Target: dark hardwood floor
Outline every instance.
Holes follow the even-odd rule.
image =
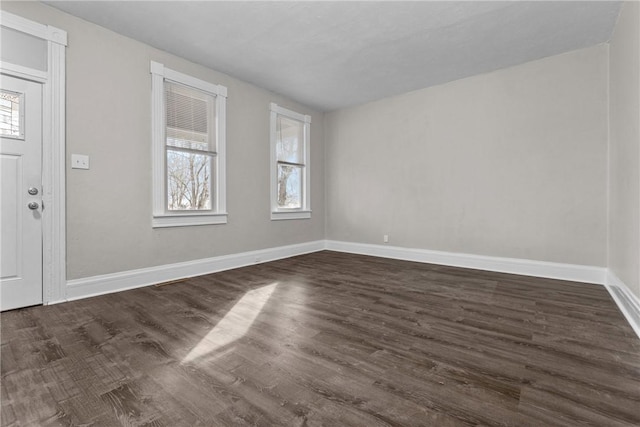
[[[581,425],[604,426],[640,425],[640,342],[602,286],[510,275],[337,253],[327,251],[195,278],[173,284],[145,288],[62,304],[1,313],[1,375],[2,425],[186,426],[211,425],[314,426],[454,426],[477,425],[529,426]]]

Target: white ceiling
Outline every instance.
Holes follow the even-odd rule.
[[[390,1],[382,2],[340,2],[318,1],[282,2],[102,1],[47,1],[54,7],[150,45],[289,97],[301,103],[326,111],[353,105],[498,69],[609,41],[621,3],[612,1],[492,2],[471,1],[419,2]]]

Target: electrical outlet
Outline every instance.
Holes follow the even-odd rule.
[[[388,243],[389,241],[389,236],[385,234],[384,236],[383,234],[383,241],[384,243]]]
[[[71,159],[71,165],[72,169],[89,169],[89,156],[85,155],[76,154],[72,154]]]

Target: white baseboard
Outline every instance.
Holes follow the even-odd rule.
[[[640,339],[640,298],[633,293],[611,270],[608,270],[605,284],[610,294],[625,317]]]
[[[327,240],[316,241],[222,256],[96,276],[68,281],[66,299],[49,303],[51,304],[74,300],[142,287],[164,282],[217,272],[324,250],[328,250],[434,264],[572,281],[605,285],[617,305],[638,336],[640,338],[640,299],[612,272],[606,268],[589,266],[477,255],[369,244]]]
[[[66,301],[70,301],[95,296],[147,286],[159,283],[212,273],[304,254],[323,250],[325,245],[323,240],[310,242],[215,257],[154,267],[139,269],[72,280],[67,281]]]
[[[594,267],[508,258],[504,258],[388,246],[326,240],[320,240],[311,242],[221,256],[216,257],[101,275],[67,281],[66,299],[49,303],[53,304],[142,287],[164,282],[197,276],[318,251],[325,249],[337,251],[412,261],[525,275],[600,284],[605,284],[606,269]]]
[[[606,268],[581,265],[567,264],[511,258],[506,258],[410,248],[327,240],[325,248],[329,250],[419,262],[507,273],[597,284],[605,285]]]
[[[507,273],[604,285],[630,325],[640,339],[640,299],[612,272],[606,268],[581,265],[567,264],[520,259],[495,257],[398,247],[327,240],[324,247],[329,250],[403,260]]]

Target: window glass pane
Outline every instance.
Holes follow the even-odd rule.
[[[22,127],[20,110],[23,99],[22,95],[17,93],[1,90],[0,91],[0,135],[18,138],[22,136]]]
[[[48,45],[46,40],[40,38],[26,33],[22,31],[2,26],[0,29],[0,61],[14,64],[43,71],[47,71],[48,67]]]
[[[302,208],[302,167],[280,164],[278,164],[278,208],[297,209]]]
[[[215,124],[211,118],[215,113],[215,107],[214,96],[202,92],[185,86],[170,82],[165,82],[166,141],[168,145],[185,148],[211,151],[215,151],[215,145],[213,140],[215,133],[213,128]]]
[[[214,152],[214,150],[209,149],[209,143],[192,139],[193,135],[180,135],[175,132],[171,129],[167,128],[166,135],[166,142],[168,146],[171,146],[190,149],[206,151],[210,151]]]
[[[212,184],[211,180],[213,165],[213,156],[205,154],[199,154],[181,151],[176,151],[168,148],[166,160],[167,162],[167,198],[169,210],[212,210]]]
[[[300,121],[281,116],[277,117],[276,153],[278,161],[282,161],[301,164],[304,163],[304,123]]]

